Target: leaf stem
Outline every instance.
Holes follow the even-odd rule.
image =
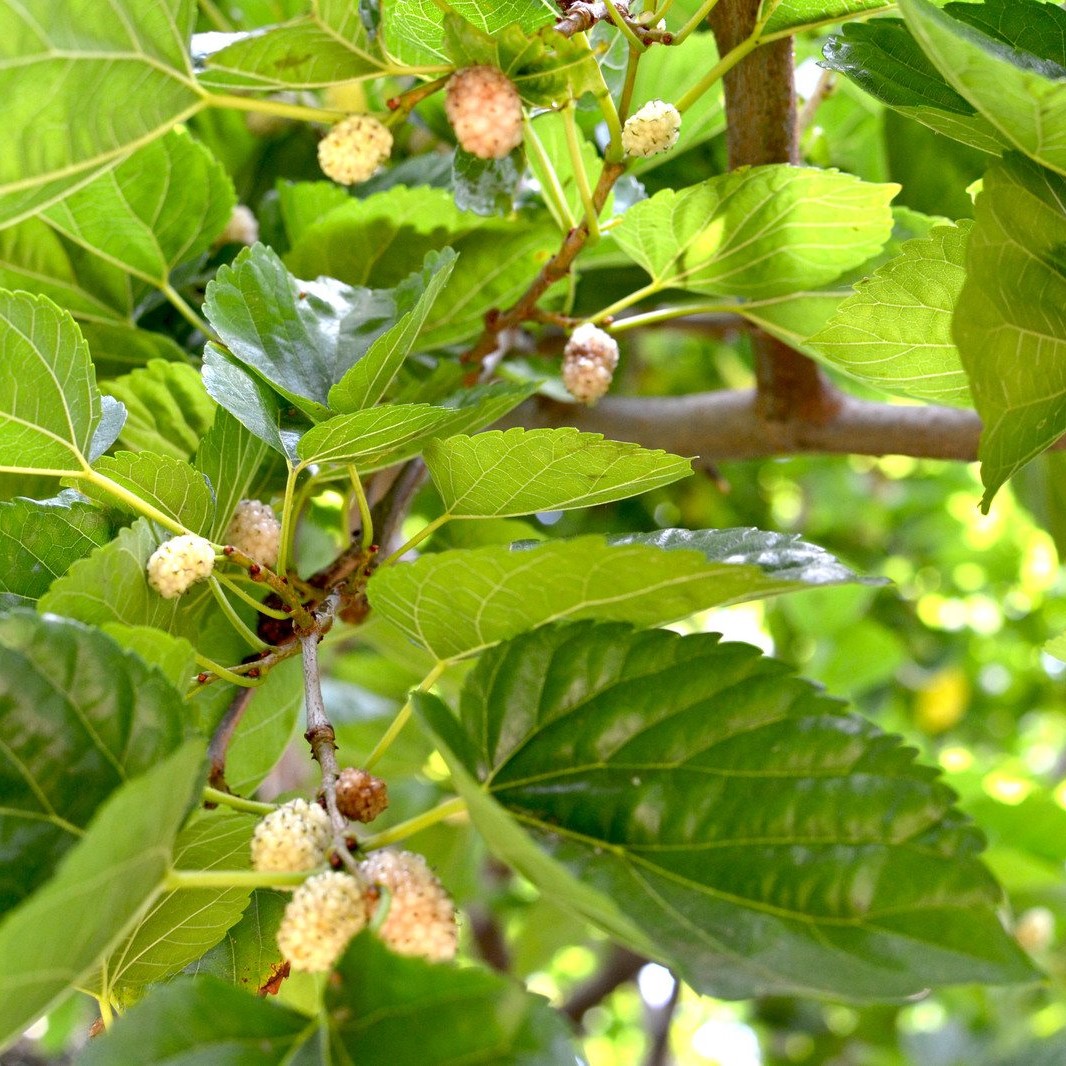
[[[682,28],[673,35],[673,44],[678,44],[685,40],[690,34],[704,23],[710,13],[717,4],[718,0],[705,0],[689,20]],[[660,16],[666,12],[664,11],[655,13]]]
[[[524,116],[526,132],[525,142],[531,156],[535,157],[538,164],[545,174],[546,180],[542,185],[545,200],[550,211],[562,230],[567,232],[575,227],[576,221],[571,211],[554,166],[544,148],[533,124],[528,116]]]
[[[257,687],[262,682],[262,677],[246,677],[222,666],[206,656],[198,653],[195,657],[197,664],[214,674],[220,679],[228,681],[233,684],[248,688]]]
[[[218,31],[227,33],[233,32],[234,27],[212,0],[199,0],[199,5],[205,16]]]
[[[369,771],[377,764],[407,723],[413,712],[413,694],[429,690],[448,666],[445,662],[438,662],[411,693],[380,740],[364,761],[363,768]]]
[[[457,796],[444,801],[433,808],[380,832],[364,838],[360,843],[362,850],[373,850],[405,839],[448,818],[466,811],[467,805],[463,798]]]
[[[217,579],[228,589],[259,613],[268,617],[280,620],[285,620],[291,617],[289,613],[265,605],[243,590],[233,578],[225,574],[217,574]],[[253,584],[257,584],[252,579],[248,578]]]
[[[86,465],[84,470],[77,472],[74,476],[103,490],[148,519],[179,535],[191,534],[190,530],[180,523],[120,484]]]
[[[623,318],[611,324],[610,331],[613,335],[633,329],[646,327],[660,322],[672,320],[698,314],[720,314],[739,313],[739,304],[705,303],[664,307],[652,311]]]
[[[205,106],[263,113],[303,121],[328,124],[334,123],[346,117],[347,112],[334,109],[316,108],[280,101],[275,99],[219,93],[208,93],[205,97]]]
[[[618,107],[619,118],[623,123],[628,116],[632,100],[639,60],[642,53],[632,48],[629,51],[623,87]]]
[[[215,576],[211,575],[208,580],[212,593],[227,619],[235,630],[254,651],[264,651],[270,646],[255,634],[240,617],[233,606],[229,601]]]
[[[662,286],[659,282],[653,281],[647,285],[621,298],[614,303],[603,309],[589,320],[595,323],[600,323],[628,307],[644,299],[661,291]]]
[[[374,528],[371,512],[362,481],[354,464],[350,464],[348,468],[354,496],[359,510],[361,527],[360,546],[363,552],[367,551],[373,542]]]
[[[160,291],[185,320],[196,330],[203,334],[209,340],[217,339],[216,335],[208,324],[168,282],[160,287]]]
[[[397,549],[382,560],[378,565],[382,567],[393,563],[426,539],[434,532],[453,517],[446,512],[431,521]]]
[[[227,806],[235,810],[260,815],[267,815],[276,809],[276,805],[247,799],[210,786],[205,786],[202,793],[205,803]]]
[[[298,470],[289,464],[283,500],[281,519],[281,533],[278,560],[276,566],[277,573],[283,575],[287,574],[294,535],[295,518],[293,506]]]
[[[598,211],[593,200],[593,195],[581,150],[574,110],[574,105],[571,100],[562,110],[568,150],[580,196],[583,204],[590,243],[599,241]]]
[[[163,887],[165,891],[205,889],[293,887],[301,884],[315,871],[268,871],[246,870],[192,870],[172,869],[164,877]]]
[[[678,111],[683,113],[697,101],[700,97],[717,83],[722,77],[762,43],[759,34],[761,26],[757,26],[753,33],[722,57],[709,72],[680,97],[676,104]]]
[[[630,44],[630,48],[643,51],[646,47],[620,12],[613,0],[602,0],[610,15],[610,20],[622,33]]]

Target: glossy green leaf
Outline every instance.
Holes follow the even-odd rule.
[[[103,413],[100,396],[86,343],[71,316],[49,300],[24,293],[0,292],[0,471],[37,471],[56,474],[79,473],[94,455],[94,436]]]
[[[621,248],[650,275],[656,288],[679,288],[699,293],[735,295],[756,299],[822,286],[876,254],[888,238],[893,224],[889,203],[899,186],[870,184],[838,171],[775,165],[740,169],[679,191],[667,189],[631,207],[611,234]]]
[[[283,408],[279,397],[264,381],[232,359],[210,341],[205,348],[202,372],[204,385],[209,395],[253,435],[290,460],[295,459],[297,442],[310,423],[294,409]]]
[[[216,407],[206,391],[199,371],[187,364],[153,359],[148,364],[125,375],[103,383],[102,390],[122,402],[129,415],[118,439],[120,446],[134,452],[147,451],[187,460],[193,455],[212,423]]]
[[[241,252],[231,266],[222,266],[207,289],[204,312],[233,356],[268,382],[278,392],[315,421],[329,416],[328,392],[366,352],[373,341],[395,322],[395,302],[391,291],[355,288],[326,276],[307,282],[292,277],[274,252],[260,244]]]
[[[6,0],[0,7],[0,47],[4,61],[0,68],[0,97],[7,102],[4,121],[9,147],[0,161],[0,223],[14,222],[40,210],[80,186],[142,144],[161,135],[202,106],[202,94],[193,77],[188,50],[196,7],[192,0],[147,0],[129,11],[124,5],[101,5],[91,0],[38,0],[31,6]]]
[[[206,148],[184,132],[174,131],[144,146],[128,158],[49,209],[44,216],[61,233],[138,278],[160,288],[167,285],[173,267],[206,251],[225,227],[236,201],[234,189],[223,167]]]
[[[184,364],[188,355],[169,335],[138,327],[127,322],[98,322],[82,319],[79,323],[92,354],[99,378],[124,374],[157,360]]]
[[[5,911],[38,888],[51,875],[59,859],[80,839],[96,810],[119,784],[151,767],[180,743],[184,731],[180,696],[163,678],[102,634],[66,620],[20,611],[0,617],[0,731],[5,739],[0,752],[0,912]]]
[[[1033,0],[990,0],[983,5],[988,11],[978,20],[957,18],[926,0],[900,0],[899,6],[913,35],[944,77],[995,128],[1006,143],[1016,147],[1045,166],[1066,175],[1066,56],[1063,44],[1066,33],[1066,13]],[[1024,46],[1038,38],[1046,43],[1043,54],[1035,55]],[[995,35],[982,32],[984,19],[992,19],[998,31]],[[1011,10],[1014,18],[996,18],[996,14],[1006,15]]]
[[[611,896],[657,945],[659,955],[700,992],[733,998],[764,994],[811,994],[863,1000],[911,996],[931,986],[967,982],[1007,983],[1033,980],[1034,969],[998,920],[1000,889],[974,857],[982,840],[953,805],[956,796],[900,744],[746,644],[720,643],[717,635],[635,632],[619,625],[545,627],[487,653],[469,677],[462,693],[460,718],[481,784],[581,881]]]
[[[257,990],[278,973],[285,961],[276,945],[276,931],[289,898],[287,893],[261,889],[253,891],[240,921],[228,929],[219,943],[187,968],[187,973],[210,975],[248,992]]]
[[[172,977],[215,945],[240,918],[249,899],[249,889],[231,888],[227,889],[185,889],[160,895],[125,939],[106,958],[99,973],[85,982],[88,987],[106,988],[114,1002],[125,1005],[142,997],[148,985]],[[256,820],[251,815],[214,811],[197,813],[182,830],[174,843],[173,866],[180,870],[249,869],[251,836]]]
[[[148,665],[157,668],[178,692],[184,692],[196,671],[195,650],[187,639],[173,636],[151,626],[143,625],[127,625],[115,622],[101,624],[100,629],[125,649],[132,652]],[[186,709],[186,719],[188,719],[188,703]]]
[[[65,572],[72,563],[108,541],[112,532],[111,520],[100,509],[86,502],[75,492],[64,490],[55,498],[41,501],[22,498],[0,503],[0,605],[7,607],[31,603],[46,592],[53,581]]]
[[[569,428],[536,430],[493,431],[472,436],[456,435],[427,445],[424,459],[447,512],[454,517],[503,517],[524,515],[544,510],[562,510],[590,506],[633,496],[681,479],[691,473],[690,461],[661,451],[645,449],[633,444],[605,440],[601,435],[584,433]]]
[[[382,8],[382,28],[390,52],[406,64],[449,63],[445,42],[444,15],[441,8],[431,0],[396,0]],[[513,23],[518,23],[522,30],[531,31],[552,23],[559,12],[548,0],[505,0],[501,3],[486,4],[477,0],[452,0],[447,10],[460,16],[477,30],[493,35]]]
[[[457,147],[453,156],[452,183],[456,204],[460,209],[482,216],[507,216],[513,213],[526,167],[525,150],[520,146],[502,158],[482,159]]]
[[[893,6],[893,0],[781,0],[764,29],[763,36],[803,30],[842,21],[884,8]]]
[[[987,172],[976,205],[976,222],[970,238],[966,276],[954,324],[954,336],[971,383],[975,406],[984,423],[979,455],[986,492],[983,502],[985,509],[1003,482],[1066,431],[1066,229],[1066,180],[1013,152]]]
[[[197,791],[204,754],[203,742],[189,742],[138,777],[119,787],[98,811],[84,836],[67,856],[52,880],[0,921],[0,953],[5,961],[0,977],[0,1046],[15,1036],[69,991],[128,931],[160,891],[170,864],[174,840]]]
[[[966,275],[966,247],[971,224],[964,222],[953,228],[936,228],[930,236],[905,243],[900,254],[857,285],[855,295],[843,301],[826,326],[805,343],[828,361],[858,379],[890,392],[933,402],[961,406],[971,406],[969,386],[952,334],[952,319]]]
[[[535,391],[535,386],[495,385],[471,389],[463,398],[463,405],[452,408],[421,404],[387,404],[346,415],[340,415],[309,430],[301,440],[298,450],[303,466],[313,463],[354,463],[362,473],[388,466],[417,454],[439,437],[473,430],[496,421],[515,407]]]
[[[148,557],[170,533],[160,532],[145,519],[138,519],[133,525],[121,530],[115,539],[73,564],[39,601],[39,610],[74,618],[91,625],[115,622],[125,625],[148,625],[188,639],[196,646],[200,643],[203,611],[212,601],[206,584],[197,585],[185,595],[174,599],[164,599],[148,586],[145,570]]]
[[[214,496],[205,476],[183,460],[145,451],[139,452],[120,451],[101,458],[93,465],[95,470],[194,533],[205,535],[210,531],[215,512]],[[132,514],[137,513],[133,506],[115,497],[104,488],[92,482],[78,482],[79,486],[86,495],[105,505],[125,510]]]
[[[946,82],[915,40],[904,22],[898,19],[874,19],[867,23],[848,24],[837,36],[831,37],[824,48],[825,66],[843,74],[884,104],[938,132],[988,153],[999,155],[1007,143],[991,123]]]
[[[331,389],[328,395],[329,407],[338,413],[349,413],[371,407],[382,398],[406,358],[411,351],[433,305],[450,276],[455,263],[455,254],[449,248],[439,253],[429,253],[422,271],[412,276],[397,294],[397,312],[401,317],[372,343],[366,353]]]
[[[797,537],[751,529],[697,531],[671,530],[606,539],[595,536],[553,541],[517,550],[501,546],[446,551],[424,556],[414,562],[378,570],[370,581],[368,592],[373,609],[441,660],[466,656],[552,620],[589,618],[623,621],[642,626],[660,626],[712,607],[811,587],[864,581],[829,554]]]
[[[327,0],[314,4],[310,14],[245,38],[209,56],[201,80],[212,87],[266,89],[316,88],[376,75],[385,63],[369,40],[354,5]]]
[[[242,499],[247,498],[258,481],[259,472],[270,452],[266,444],[248,430],[224,408],[216,415],[213,425],[204,437],[196,454],[195,466],[207,479],[215,492],[215,517],[208,536],[217,542],[224,537],[237,505]]]

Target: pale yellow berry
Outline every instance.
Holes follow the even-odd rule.
[[[228,244],[241,244],[249,246],[255,243],[259,236],[259,228],[257,219],[250,209],[246,205],[238,204],[234,208],[224,230],[215,241],[216,246]]]
[[[211,543],[204,538],[193,534],[185,534],[166,541],[149,557],[146,566],[147,578],[150,586],[164,598],[175,598],[185,592],[191,585],[208,577],[213,570],[215,553]]]
[[[242,551],[261,564],[270,567],[275,566],[279,551],[281,526],[271,508],[258,500],[244,499],[237,506],[226,533],[227,542]]]
[[[481,65],[459,70],[448,82],[445,100],[445,110],[460,146],[466,151],[482,159],[500,159],[507,155],[523,141],[522,108],[520,96],[513,82],[496,67]]]
[[[350,940],[365,926],[367,919],[366,894],[368,887],[363,880],[351,874],[331,871],[313,876],[297,888],[286,908],[277,933],[277,944],[294,971],[327,972],[342,954]]]
[[[660,100],[651,100],[626,120],[622,133],[622,145],[626,155],[648,157],[668,150],[674,146],[678,140],[681,123],[681,115],[673,104]]]
[[[1020,946],[1028,952],[1038,954],[1048,949],[1054,940],[1055,932],[1055,918],[1051,911],[1044,907],[1033,907],[1023,912],[1017,919],[1014,926],[1014,936]]]
[[[318,158],[321,169],[329,177],[342,185],[352,185],[366,181],[389,159],[393,144],[393,138],[390,130],[374,117],[367,115],[352,115],[333,126],[318,146]]]
[[[323,863],[332,838],[332,828],[328,814],[319,806],[299,798],[279,807],[260,820],[254,831],[251,842],[251,859],[253,868],[260,871],[293,871],[310,870]]]
[[[590,323],[584,323],[573,331],[564,350],[562,373],[564,384],[572,396],[580,402],[591,405],[608,391],[619,357],[619,349],[616,341],[602,330]]]
[[[387,916],[376,933],[391,950],[403,955],[418,956],[437,962],[453,959],[457,949],[457,931],[454,903],[421,855],[401,850],[384,850],[373,853],[360,867],[365,878],[372,885],[387,890],[389,895]]]

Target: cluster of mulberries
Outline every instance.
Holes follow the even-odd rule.
[[[459,71],[448,82],[445,100],[445,111],[460,146],[466,151],[482,159],[500,159],[507,155],[523,141],[523,114],[520,96],[513,82],[497,68],[479,64]]]
[[[603,396],[609,389],[619,357],[618,343],[604,331],[590,323],[584,323],[573,331],[565,347],[562,368],[563,381],[568,391],[579,402],[591,404]]]
[[[272,567],[276,564],[279,552],[281,525],[270,507],[258,500],[244,499],[238,503],[226,534],[227,542],[240,550],[262,565]]]
[[[185,534],[167,540],[152,553],[146,564],[147,578],[150,586],[164,598],[171,599],[180,596],[194,584],[209,577],[214,567],[215,552],[211,543],[204,538],[193,534]]]
[[[352,115],[334,125],[318,145],[318,160],[323,173],[342,185],[352,185],[366,181],[389,159],[393,145],[393,137],[389,129],[374,117],[367,115]]]

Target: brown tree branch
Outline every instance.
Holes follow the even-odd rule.
[[[552,428],[566,426],[699,458],[705,465],[725,460],[754,459],[802,454],[904,455],[918,458],[975,461],[982,422],[974,411],[936,406],[907,406],[865,401],[838,393],[833,415],[825,421],[811,422],[798,415],[771,422],[763,415],[754,390],[728,390],[669,397],[606,397],[591,409],[538,397],[517,408],[498,427]],[[1066,448],[1066,438],[1054,447]]]
[[[612,945],[599,969],[589,978],[574,988],[570,995],[560,1007],[561,1012],[579,1027],[586,1012],[603,1001],[616,989],[634,979],[641,968],[649,960],[621,946]]]

